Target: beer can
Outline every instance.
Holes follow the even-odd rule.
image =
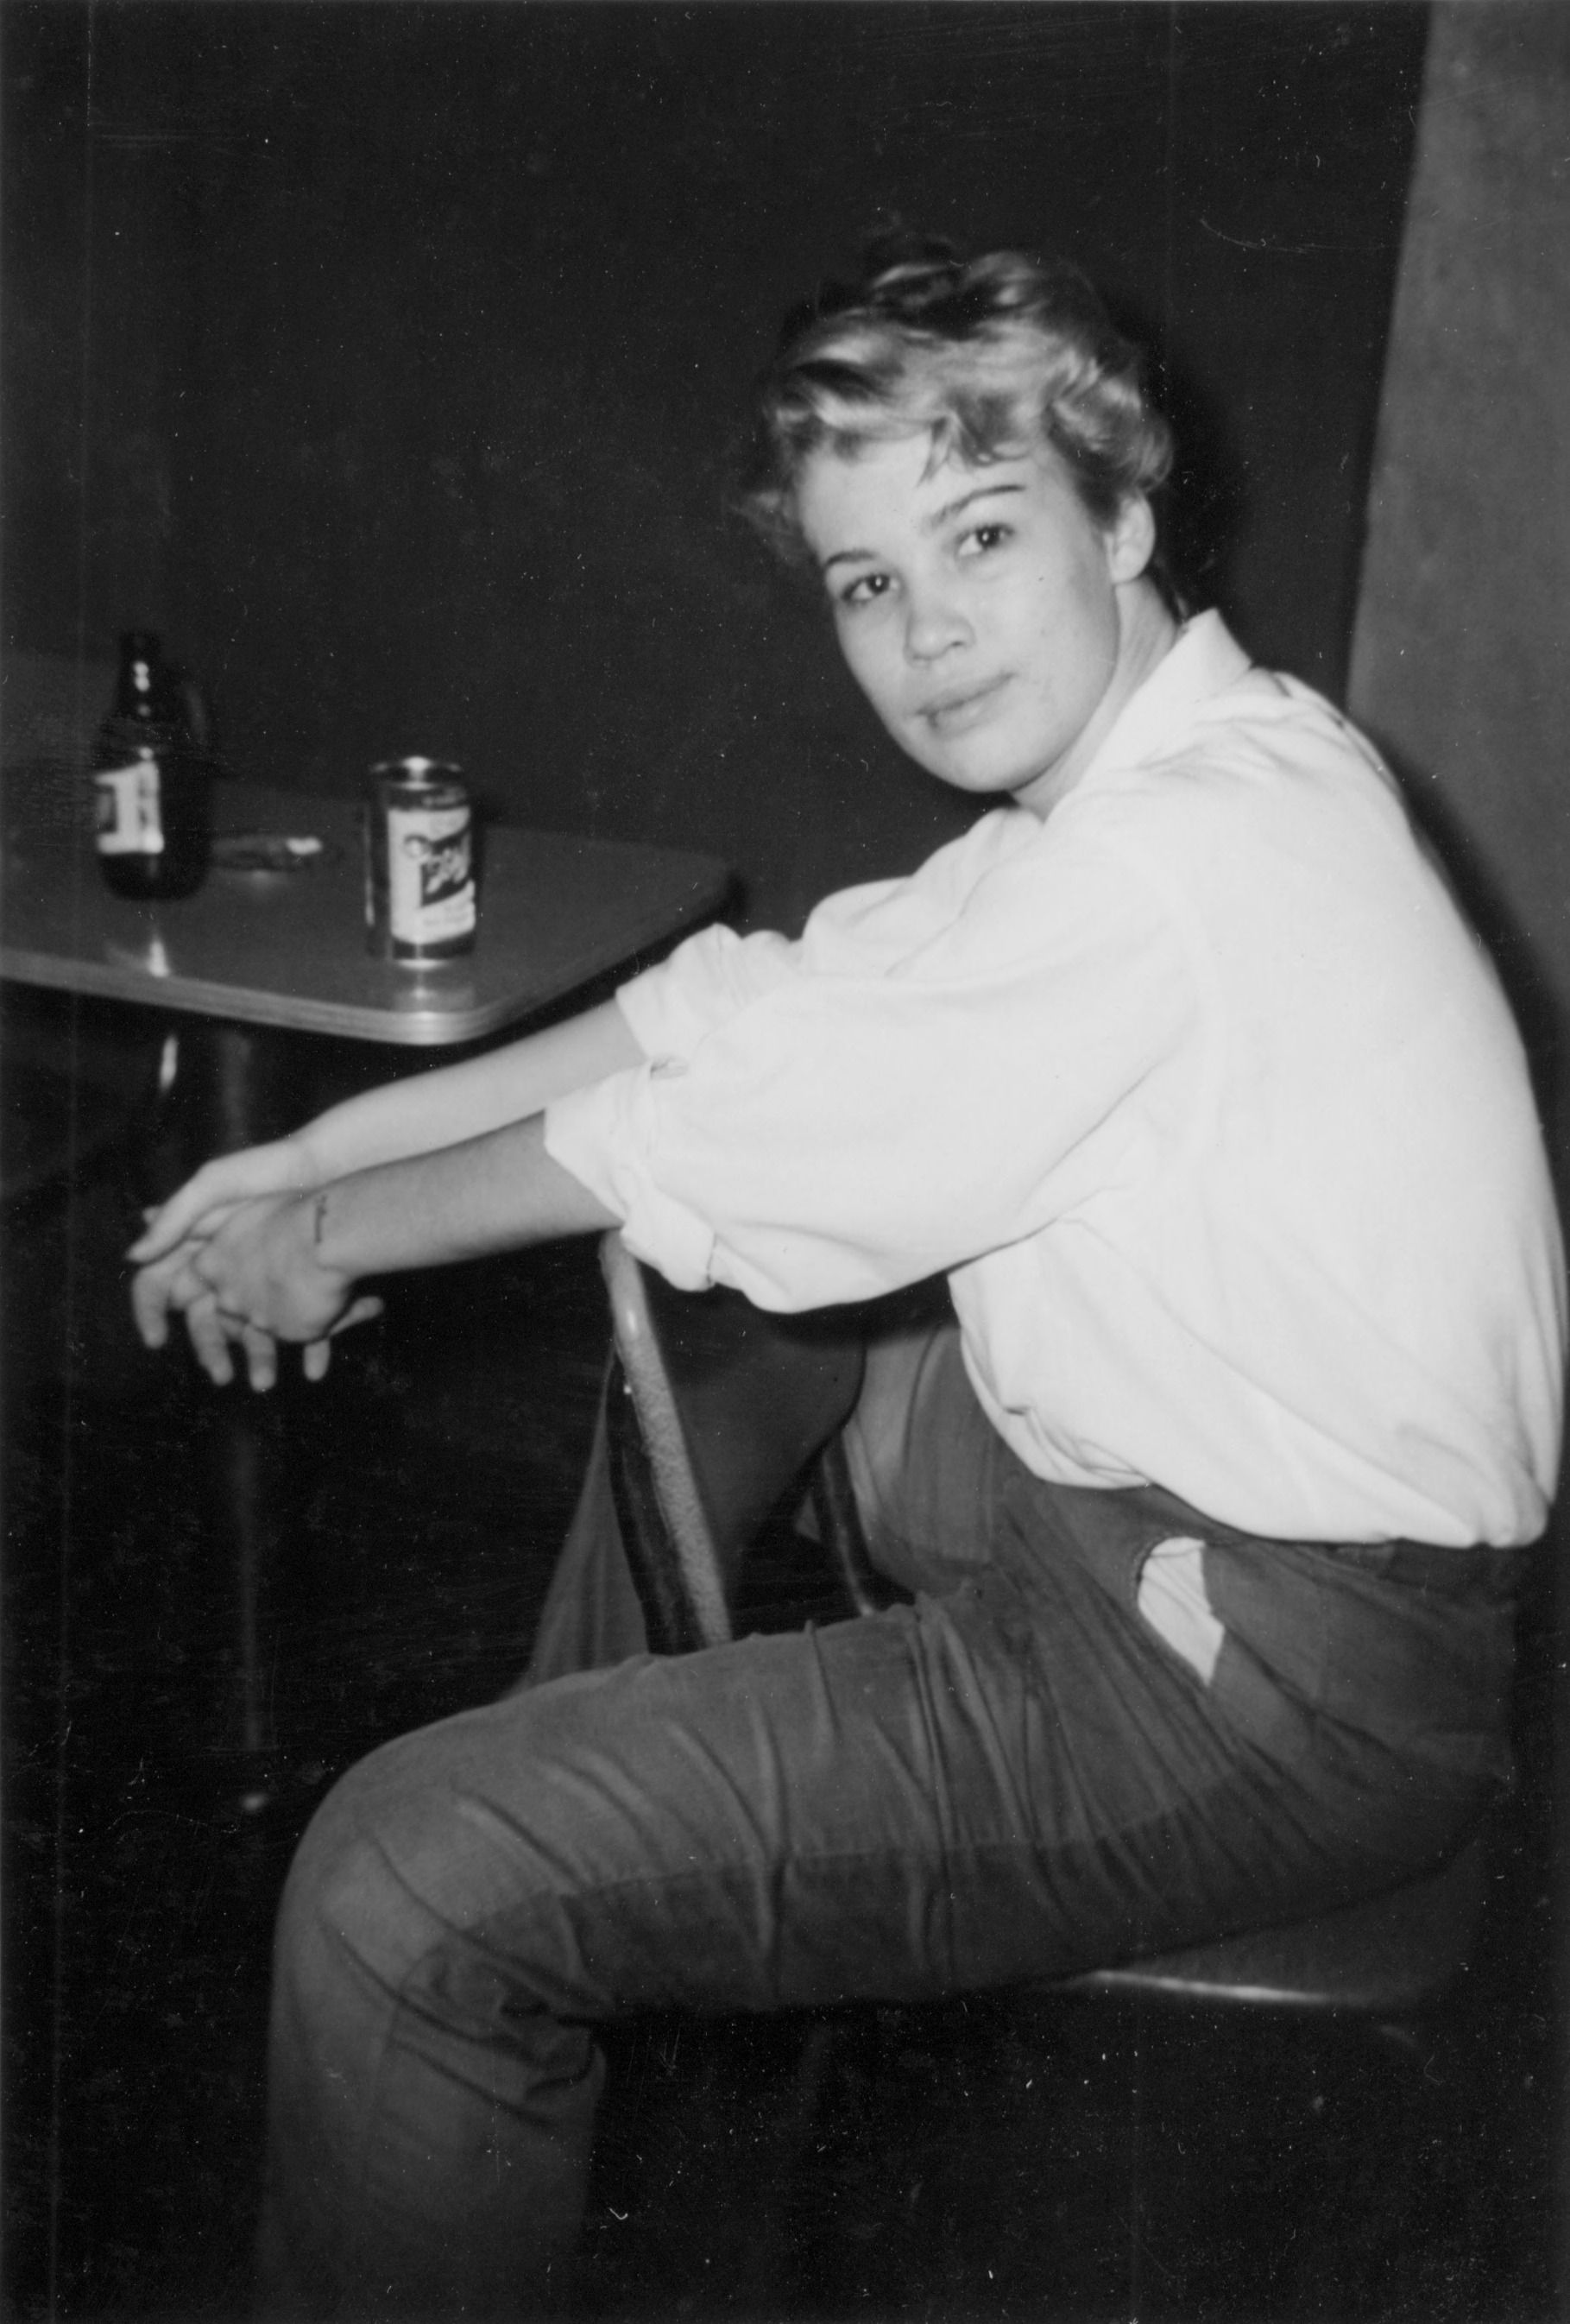
[[[477,922],[477,885],[472,807],[458,766],[415,755],[373,766],[363,813],[365,862],[365,911],[369,948],[382,957],[414,964],[442,960],[473,949]]]

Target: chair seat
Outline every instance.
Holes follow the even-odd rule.
[[[1437,2000],[1464,1969],[1482,1913],[1486,1876],[1483,1843],[1475,1839],[1442,1869],[1380,1895],[1301,1922],[1248,1932],[1091,1972],[1041,1989],[1045,1992],[1124,1995],[1198,2004],[1395,2017],[1417,2011]]]

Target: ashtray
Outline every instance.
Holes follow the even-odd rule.
[[[288,835],[262,832],[244,832],[217,835],[212,844],[212,862],[221,871],[251,873],[291,873],[308,870],[335,855],[338,851],[314,835]]]

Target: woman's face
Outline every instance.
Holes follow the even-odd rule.
[[[823,449],[808,460],[797,493],[798,518],[831,596],[839,638],[849,668],[891,735],[925,770],[968,793],[1009,795],[1042,816],[1072,787],[1123,703],[1171,641],[1174,628],[1145,574],[1154,538],[1148,503],[1134,495],[1107,529],[1087,512],[1060,458],[1048,447],[974,466],[952,456],[933,467],[925,433],[867,445],[849,456]]]

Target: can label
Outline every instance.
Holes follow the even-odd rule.
[[[477,873],[472,807],[457,766],[421,757],[409,757],[373,766],[364,809],[365,910],[370,949],[382,957],[415,964],[436,962],[473,948],[477,923]]]
[[[473,861],[471,813],[467,805],[414,807],[389,805],[386,809],[389,932],[395,947],[422,951],[472,936],[476,924],[476,899]]]
[[[156,758],[145,757],[119,767],[96,770],[94,777],[96,805],[96,844],[102,855],[161,855],[166,847],[161,815],[160,767]]]

